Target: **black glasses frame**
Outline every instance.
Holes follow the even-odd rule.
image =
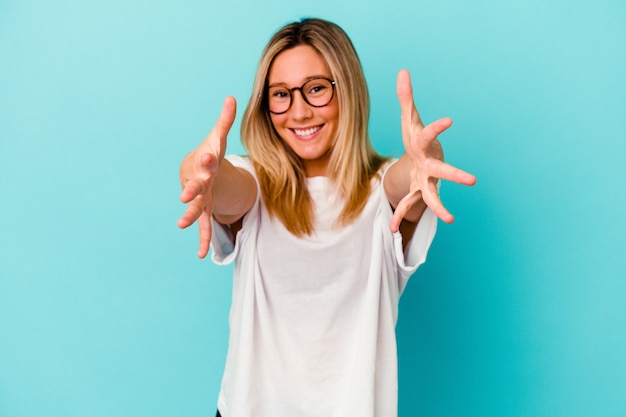
[[[290,89],[286,88],[289,93],[289,104],[285,110],[281,112],[275,112],[270,109],[269,101],[270,101],[269,95],[267,95],[267,103],[268,109],[270,113],[278,115],[286,113],[291,107],[293,103],[293,96],[295,91],[299,91],[302,98],[308,105],[312,107],[319,108],[327,106],[332,100],[334,98],[336,82],[335,81],[325,77],[316,77],[308,80],[299,87],[295,87]],[[322,105],[315,105],[309,102],[307,98],[302,89],[303,89],[305,85],[316,80],[325,80],[331,83],[332,92],[330,98],[326,104]],[[266,91],[269,92],[269,86]]]

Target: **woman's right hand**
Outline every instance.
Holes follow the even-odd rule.
[[[214,200],[213,182],[223,161],[226,148],[226,141],[228,133],[234,121],[236,113],[236,100],[232,97],[227,97],[217,123],[201,144],[185,158],[180,167],[180,181],[183,189],[179,199],[188,206],[178,223],[179,228],[186,228],[198,220],[200,238],[199,257],[203,258],[208,254],[211,237],[211,223],[210,219],[213,212]]]

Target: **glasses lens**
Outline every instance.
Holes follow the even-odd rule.
[[[291,96],[290,92],[287,88],[283,87],[270,87],[268,91],[269,99],[269,108],[271,112],[276,113],[281,113],[285,112],[289,108],[291,101]]]
[[[305,96],[308,103],[313,106],[320,107],[327,105],[331,100],[333,96],[333,88],[332,84],[329,80],[320,78],[311,80],[304,84],[302,88],[302,92]]]

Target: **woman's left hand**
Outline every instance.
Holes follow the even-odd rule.
[[[465,185],[474,185],[476,181],[475,176],[444,162],[443,161],[443,153],[437,137],[452,125],[452,120],[448,118],[442,118],[424,127],[414,102],[410,76],[408,70],[403,70],[398,74],[397,85],[397,93],[401,108],[401,122],[403,142],[407,156],[410,161],[410,185],[408,194],[401,199],[397,205],[391,221],[391,231],[397,231],[402,220],[411,208],[422,200],[441,220],[450,224],[454,219],[453,215],[445,208],[439,197],[437,187],[437,180],[442,179]]]

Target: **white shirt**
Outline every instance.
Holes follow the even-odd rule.
[[[229,347],[218,405],[222,417],[392,417],[397,415],[397,360],[395,330],[399,298],[410,276],[423,262],[436,231],[437,219],[428,208],[423,215],[408,248],[403,253],[401,235],[388,230],[392,212],[380,179],[373,179],[370,198],[358,219],[345,228],[334,224],[343,206],[343,199],[335,197],[334,183],[326,177],[308,178],[308,189],[314,203],[315,231],[313,236],[295,237],[277,219],[270,217],[258,192],[257,201],[245,217],[234,246],[226,228],[213,221],[212,258],[219,265],[235,261]],[[228,156],[230,162],[249,171],[256,177],[248,158]]]

